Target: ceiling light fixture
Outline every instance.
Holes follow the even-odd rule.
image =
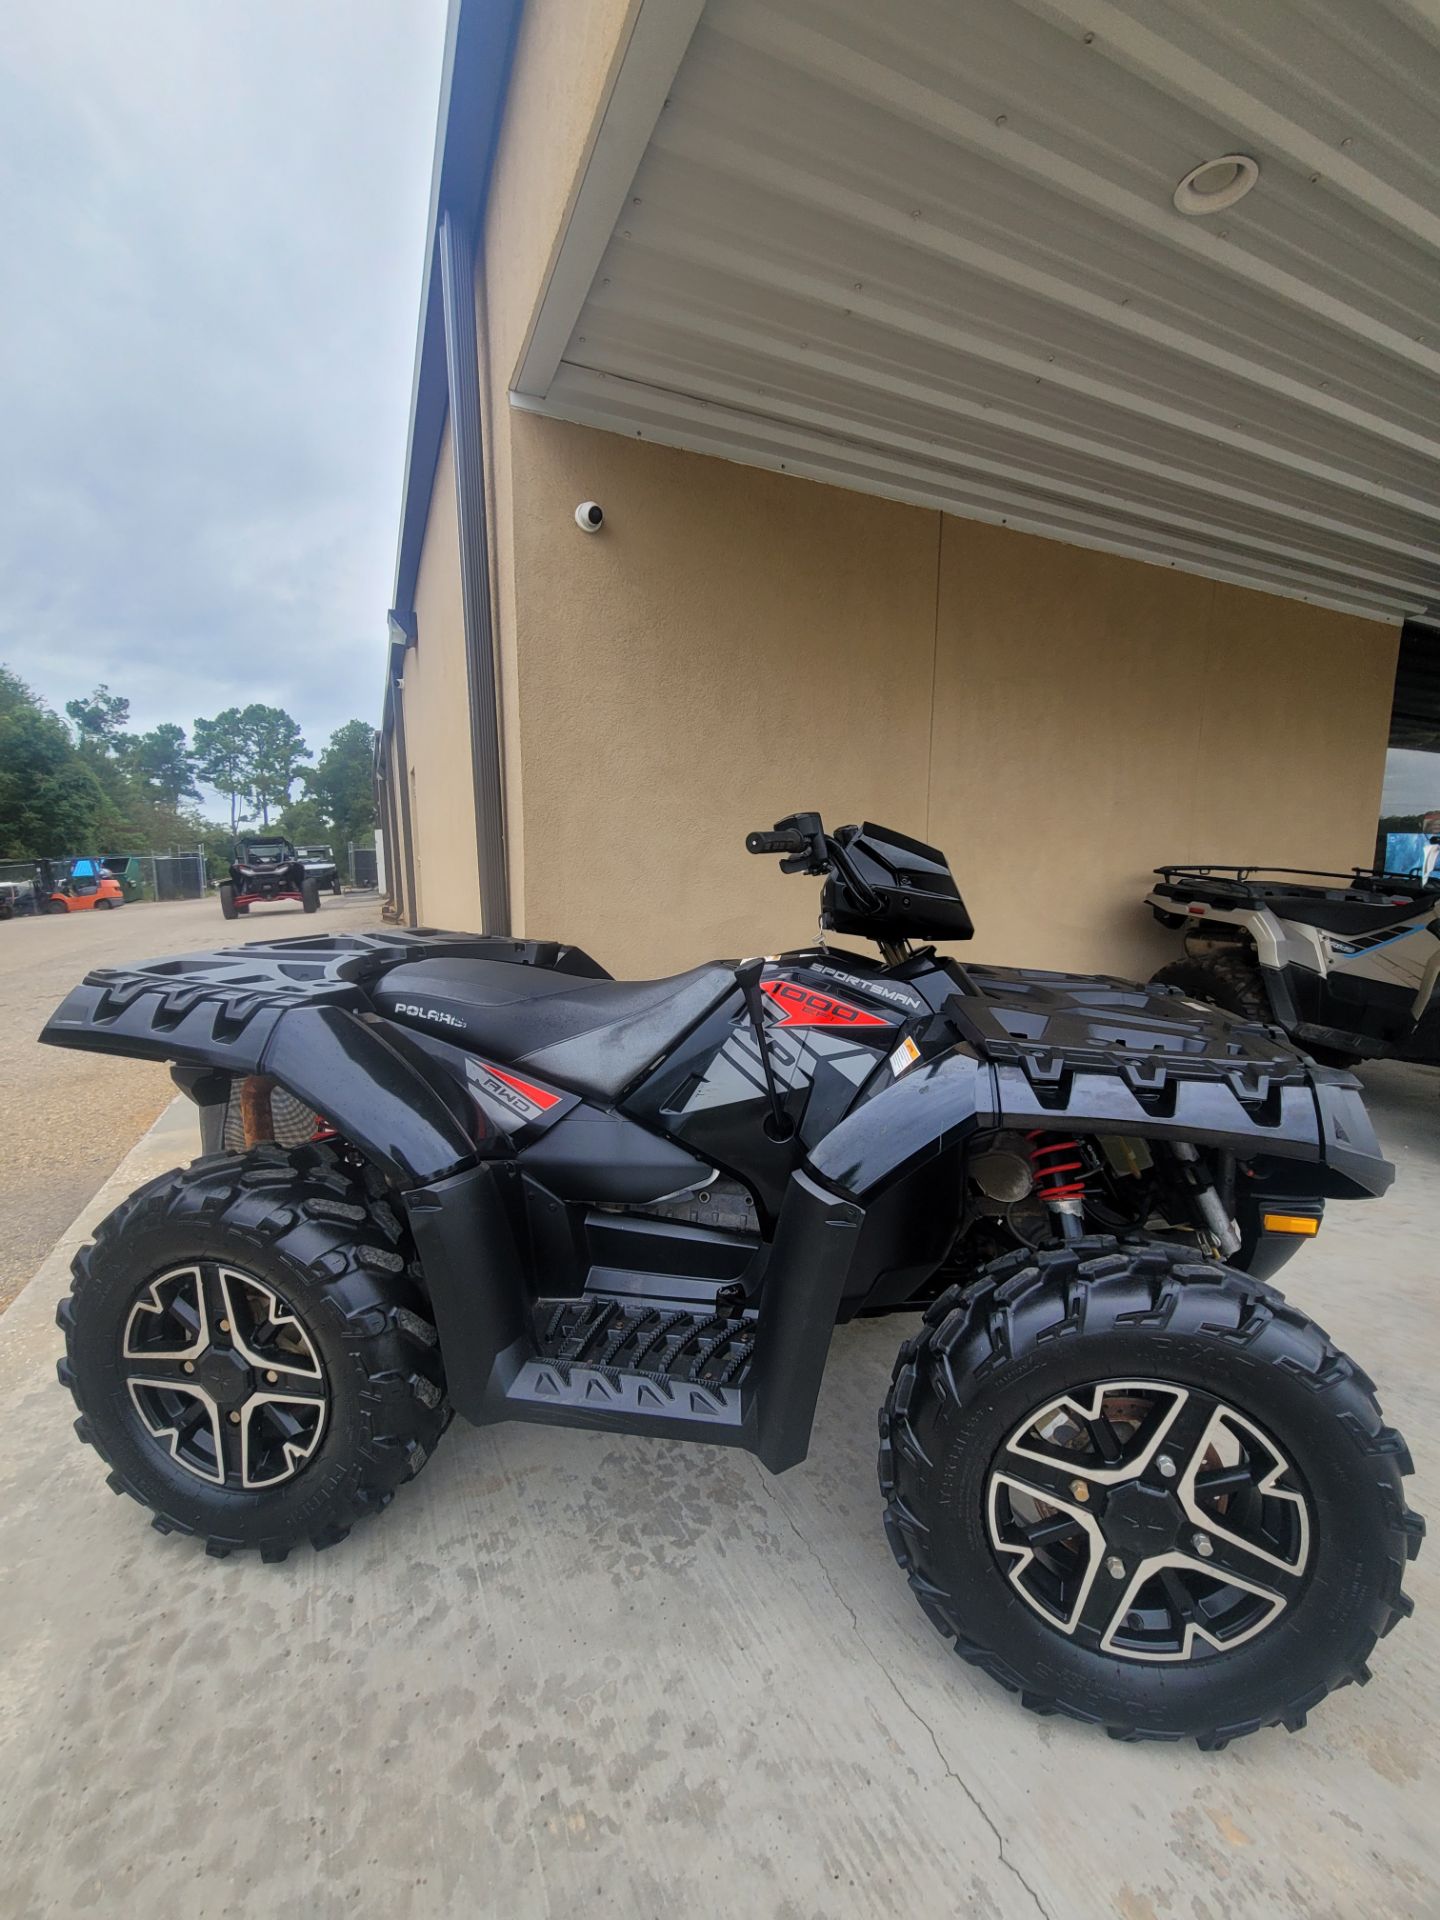
[[[1240,154],[1228,154],[1199,164],[1186,173],[1174,190],[1173,204],[1181,214],[1193,217],[1215,213],[1232,206],[1248,193],[1259,179],[1259,165],[1252,157]]]

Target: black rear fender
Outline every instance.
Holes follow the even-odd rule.
[[[104,984],[86,983],[71,991],[41,1035],[48,1044],[172,1062],[179,1082],[205,1105],[214,1104],[221,1076],[267,1075],[322,1116],[394,1184],[409,1187],[441,1179],[475,1160],[477,1123],[462,1090],[401,1031],[339,1006],[306,1004],[288,1007],[200,990],[115,992]]]

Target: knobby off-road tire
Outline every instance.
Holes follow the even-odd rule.
[[[307,913],[314,913],[320,910],[320,894],[318,882],[313,879],[307,879],[302,882],[301,890],[303,911]]]
[[[1249,951],[1217,951],[1207,955],[1182,958],[1163,967],[1152,977],[1153,983],[1174,986],[1188,997],[1207,1003],[1246,1020],[1270,1022],[1273,1016],[1258,965]]]
[[[218,888],[220,906],[223,918],[228,921],[237,918],[240,910],[236,905],[234,883],[222,882]]]
[[[262,1148],[245,1155],[214,1155],[150,1182],[111,1214],[73,1261],[73,1288],[56,1313],[67,1340],[58,1375],[80,1409],[75,1431],[112,1467],[108,1484],[152,1509],[156,1528],[200,1536],[213,1556],[248,1547],[275,1561],[305,1539],[320,1549],[343,1540],[353,1523],[388,1506],[396,1488],[421,1470],[449,1423],[443,1368],[406,1230],[388,1201],[369,1191],[328,1147]]]
[[[880,1478],[890,1544],[925,1613],[958,1651],[1041,1714],[1063,1713],[1125,1739],[1195,1739],[1206,1749],[1275,1723],[1295,1731],[1331,1688],[1368,1679],[1366,1660],[1375,1642],[1412,1609],[1400,1586],[1405,1562],[1417,1552],[1424,1524],[1406,1509],[1401,1478],[1413,1469],[1402,1438],[1384,1424],[1369,1379],[1310,1321],[1265,1285],[1175,1247],[1093,1238],[1053,1252],[1007,1256],[970,1289],[952,1288],[928,1310],[922,1330],[902,1346],[881,1418]],[[1014,1441],[1034,1447],[1032,1417],[1071,1392],[1100,1410],[1117,1402],[1089,1398],[1101,1383],[1154,1383],[1200,1415],[1212,1397],[1246,1422],[1256,1457],[1285,1462],[1285,1474],[1261,1505],[1287,1528],[1301,1568],[1292,1579],[1233,1551],[1223,1532],[1206,1535],[1214,1560],[1196,1560],[1188,1530],[1177,1541],[1190,1566],[1172,1579],[1191,1602],[1216,1567],[1242,1564],[1288,1595],[1278,1616],[1237,1590],[1232,1599],[1258,1612],[1231,1647],[1195,1640],[1202,1657],[1141,1657],[1111,1650],[1078,1605],[1064,1626],[1036,1606],[1044,1562],[997,1542],[997,1513],[1013,1523],[1005,1466],[1023,1483],[1038,1468],[1015,1454]],[[1094,1515],[1098,1585],[1087,1590],[1099,1618],[1106,1607],[1112,1538],[1129,1526],[1150,1527],[1174,1495],[1187,1466],[1178,1447],[1174,1459],[1154,1454],[1146,1486],[1131,1485],[1123,1514],[1115,1491],[1091,1480],[1085,1452],[1071,1455],[1087,1506],[1079,1506],[1065,1467],[1049,1480],[1063,1503],[1030,1510],[1032,1522],[1052,1533],[1072,1521],[1070,1553],[1085,1552],[1084,1515]],[[1132,1589],[1117,1553],[1110,1590],[1125,1607]],[[1236,1515],[1253,1492],[1205,1498]],[[1123,1614],[1123,1634],[1155,1615]]]

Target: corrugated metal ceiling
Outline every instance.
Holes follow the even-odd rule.
[[[834,0],[708,0],[658,114],[648,113],[599,235],[568,232],[589,296],[561,316],[559,364],[525,363],[517,402],[596,425],[932,505],[1394,620],[1440,603],[1440,321],[1436,261],[1440,246],[1440,12],[1422,0]],[[1233,151],[1259,161],[1259,184],[1233,209],[1188,220],[1171,206],[1175,184],[1196,163]]]

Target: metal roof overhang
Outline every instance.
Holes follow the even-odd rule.
[[[1397,623],[1440,605],[1440,324],[1436,262],[1440,246],[1440,8],[1414,0],[886,0],[641,0],[514,383],[514,403],[546,414],[934,507]],[[1229,210],[1190,219],[1171,204],[1178,181],[1200,162],[1235,152],[1259,162],[1259,183]]]

